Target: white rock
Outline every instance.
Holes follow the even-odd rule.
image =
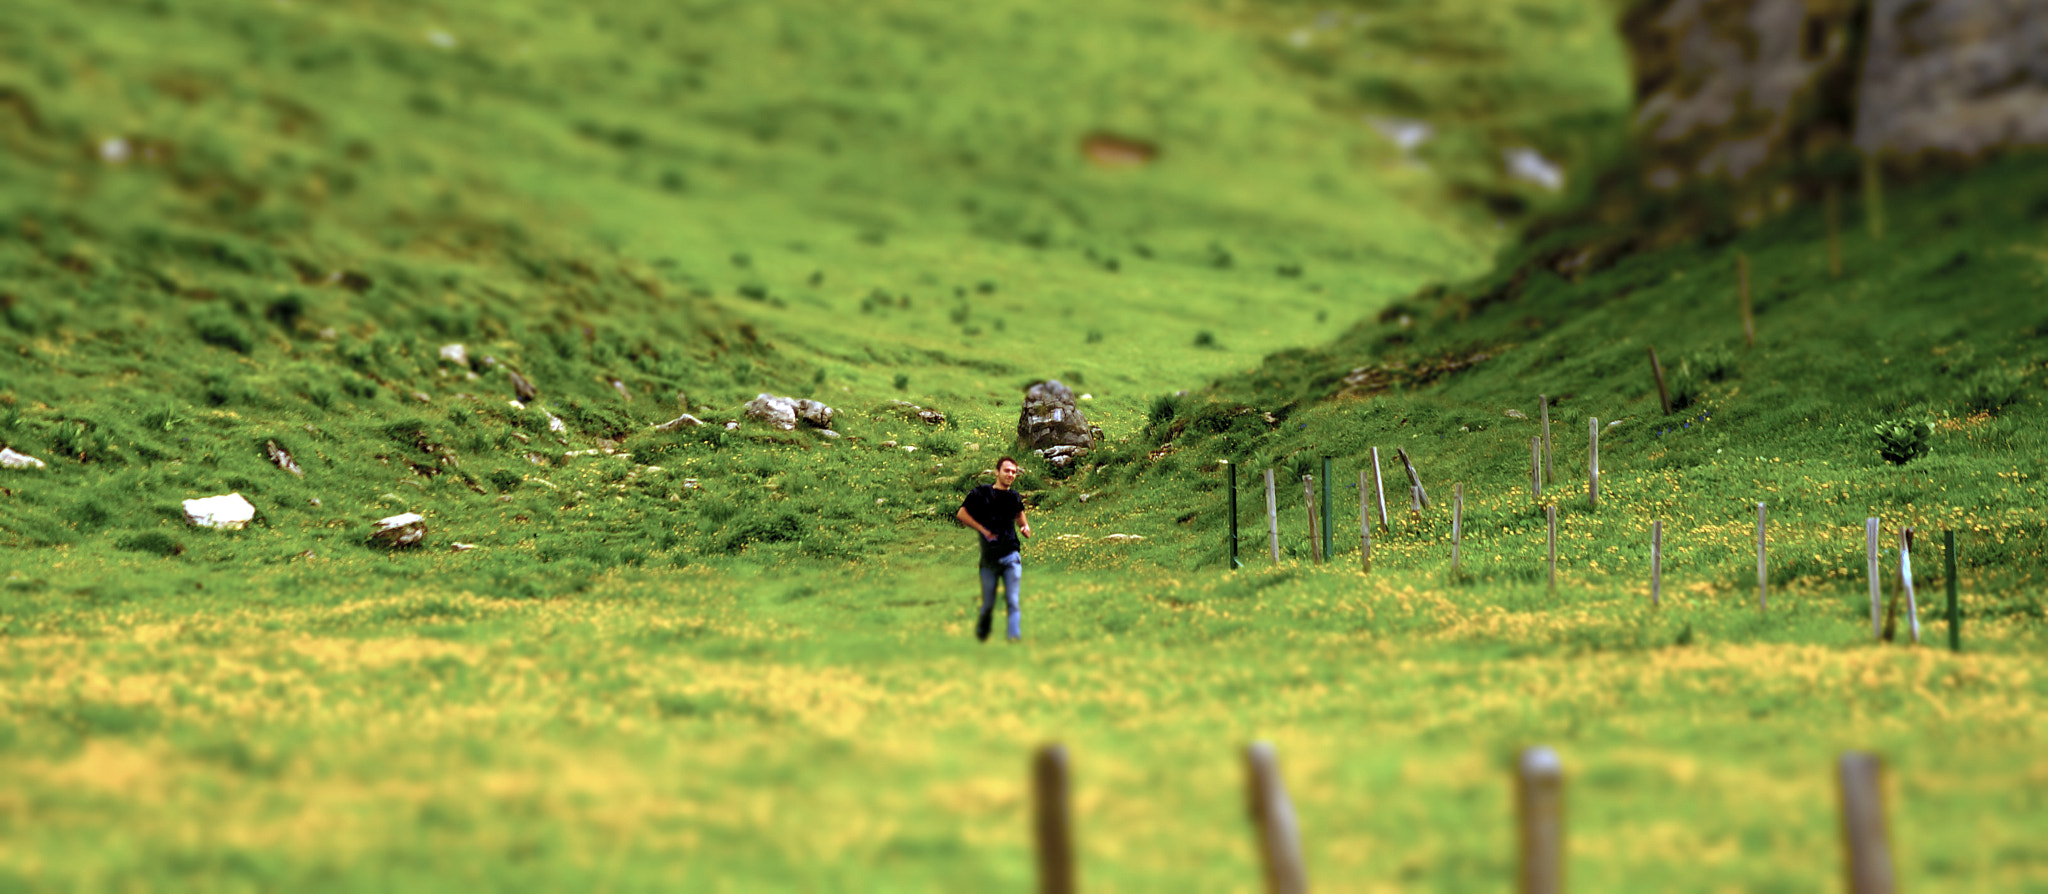
[[[837,411],[827,405],[814,400],[805,399],[796,401],[794,408],[797,417],[807,424],[820,429],[830,429]]]
[[[674,432],[686,427],[692,427],[702,425],[702,421],[690,414],[686,413],[670,421],[653,426],[653,430],[665,432]]]
[[[407,547],[416,545],[423,539],[426,532],[423,515],[409,512],[377,520],[369,538],[372,543],[388,547]]]
[[[838,439],[842,437],[839,433],[830,429],[819,429],[818,434],[829,439]]]
[[[465,543],[461,542],[452,542],[451,547],[453,551],[468,551],[476,548],[476,544]]]
[[[46,468],[46,463],[34,457],[14,451],[10,448],[0,448],[0,467],[15,469],[39,469]]]
[[[1561,167],[1547,159],[1532,148],[1520,147],[1504,150],[1503,157],[1511,176],[1533,183],[1553,192],[1560,190],[1564,183],[1564,173]]]
[[[728,422],[725,427],[727,431],[737,430],[741,425],[737,422]]]
[[[566,427],[563,421],[558,417],[550,413],[548,414],[549,424],[549,431],[556,433],[562,433],[566,431]]]
[[[256,508],[238,493],[182,501],[188,521],[195,526],[232,530],[241,529],[254,518]]]
[[[1434,126],[1425,121],[1399,118],[1368,118],[1369,122],[1373,128],[1397,147],[1405,154],[1410,153],[1434,137]]]
[[[445,31],[438,29],[431,29],[426,32],[426,37],[429,43],[441,49],[451,49],[457,46],[457,42],[454,36]]]
[[[1127,542],[1142,541],[1146,539],[1143,535],[1117,534],[1106,535],[1103,539],[1107,541],[1120,542]]]
[[[101,141],[98,147],[98,152],[102,161],[111,164],[118,164],[126,162],[131,156],[131,146],[126,139],[118,137],[111,137]]]
[[[471,366],[465,347],[461,344],[448,344],[439,348],[439,357],[461,367],[467,368]]]
[[[1510,409],[1505,410],[1505,415],[1512,418],[1522,419],[1526,419],[1527,417],[1524,413],[1516,409]]]
[[[913,453],[917,451],[918,447],[914,445],[902,445],[900,449],[901,449],[907,453]]]
[[[756,398],[745,405],[744,410],[747,416],[777,429],[785,431],[794,430],[798,417],[798,410],[796,402],[788,398],[780,397],[766,393],[759,393]]]

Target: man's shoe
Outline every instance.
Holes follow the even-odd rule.
[[[992,614],[983,614],[978,617],[975,630],[975,634],[978,641],[987,642],[992,630]]]

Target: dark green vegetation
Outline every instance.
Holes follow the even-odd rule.
[[[1845,276],[1830,278],[1816,207],[1670,249],[1635,251],[1630,228],[1554,227],[1487,260],[1537,208],[1582,200],[1628,113],[1619,48],[1594,3],[1178,4],[360,4],[35,3],[0,18],[0,440],[50,467],[0,474],[0,822],[0,887],[1021,889],[1029,883],[1023,755],[1045,737],[1074,747],[1085,883],[1134,890],[1240,889],[1256,879],[1232,748],[1253,736],[1278,742],[1318,887],[1466,890],[1504,885],[1512,858],[1504,759],[1523,743],[1557,744],[1572,775],[1572,880],[1590,890],[1816,889],[1835,878],[1832,753],[1874,747],[1893,761],[1901,874],[1918,888],[2012,890],[2048,884],[2040,844],[2042,477],[2048,170],[2035,158],[1890,189],[1887,240],[1847,232]],[[1024,648],[973,645],[968,553],[950,511],[1010,443],[1020,387],[1046,375],[1071,383],[1111,440],[1069,471],[1025,459],[1033,517]],[[1918,525],[1922,616],[1940,592],[1935,530],[1960,532],[1966,654],[1870,646],[1861,520]],[[1562,589],[1543,587],[1541,515],[1523,489],[1538,392],[1554,397]],[[1371,578],[1357,575],[1354,478],[1377,445],[1397,503]],[[759,390],[826,400],[845,438],[721,425]],[[1309,568],[1299,478],[1335,457],[1338,556]],[[232,491],[256,502],[257,523],[232,534],[185,526],[178,501]],[[1568,164],[1561,197],[1502,179],[1498,151],[1528,144]],[[411,509],[429,518],[426,545],[391,555],[364,545],[370,520]],[[1224,572],[1224,458],[1242,463],[1243,572]],[[1092,167],[1080,142],[1096,131],[1154,144],[1149,164]],[[1281,477],[1284,564],[1265,568],[1260,469]],[[1771,507],[1771,611],[1754,607],[1754,502]],[[1439,131],[1408,160],[1366,118],[1427,118]],[[1585,417],[1602,419],[1602,509],[1583,508]],[[1437,508],[1407,517],[1394,446],[1414,455]],[[1752,262],[1758,345],[1741,343],[1734,252]],[[1647,527],[1665,520],[1664,605],[1647,606]],[[1452,485],[1466,485],[1462,578],[1447,575]],[[1678,408],[1661,414],[1644,348],[1658,349]],[[714,424],[667,434],[649,428],[687,410]],[[515,371],[541,392],[515,409]],[[930,426],[892,399],[943,410]]]

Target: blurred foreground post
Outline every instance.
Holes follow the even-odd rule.
[[[1264,471],[1266,492],[1267,517],[1269,533],[1269,549],[1272,560],[1276,565],[1280,559],[1277,524],[1277,500],[1274,473],[1270,468]]]
[[[1223,460],[1228,472],[1228,524],[1227,567],[1233,571],[1243,566],[1238,557],[1239,538],[1238,519],[1238,484],[1237,465],[1227,460]]]
[[[1543,451],[1543,479],[1545,483],[1553,482],[1553,453],[1549,406],[1547,395],[1539,395],[1539,409],[1541,418]]]
[[[1844,752],[1839,759],[1839,789],[1845,864],[1846,890],[1851,894],[1893,894],[1896,888],[1889,845],[1881,783],[1882,761],[1876,753]]]
[[[1599,424],[1597,417],[1589,417],[1589,450],[1588,483],[1589,509],[1597,511],[1599,498],[1599,454],[1598,450]]]
[[[1867,558],[1871,607],[1871,615],[1874,639],[1882,639],[1881,574],[1879,552],[1880,518],[1866,518]]]
[[[1278,768],[1276,752],[1269,742],[1254,742],[1245,749],[1247,771],[1249,810],[1261,852],[1267,891],[1271,894],[1306,894],[1307,883],[1296,818]]]
[[[1390,530],[1390,526],[1384,493],[1383,480],[1381,470],[1379,448],[1375,447],[1371,449],[1373,464],[1373,481],[1378,503],[1379,522],[1383,530]]]
[[[1363,573],[1370,573],[1372,561],[1372,530],[1373,524],[1370,513],[1369,495],[1367,489],[1366,473],[1362,468],[1359,474],[1359,513],[1361,529],[1361,564]]]
[[[1654,347],[1650,345],[1647,349],[1649,361],[1657,389],[1661,408],[1664,415],[1669,416],[1673,409],[1665,376]]]
[[[1554,595],[1556,590],[1557,542],[1557,506],[1553,503],[1545,506],[1548,531],[1548,584],[1549,592]]]
[[[1039,866],[1039,891],[1043,894],[1072,894],[1076,889],[1076,871],[1072,841],[1070,811],[1071,802],[1067,755],[1063,745],[1051,742],[1038,748],[1033,761],[1033,823]]]
[[[1945,567],[1947,587],[1947,617],[1949,629],[1949,641],[1952,652],[1960,652],[1960,619],[1958,603],[1958,592],[1959,586],[1954,535],[1952,530],[1944,530],[1945,550]]]
[[[1562,812],[1562,778],[1561,761],[1554,750],[1546,746],[1535,746],[1523,750],[1518,761],[1516,793],[1520,850],[1518,889],[1523,894],[1562,894],[1564,873],[1564,826]]]
[[[1320,564],[1323,560],[1320,540],[1317,529],[1317,511],[1313,489],[1313,476],[1305,475],[1302,478],[1305,506],[1308,517],[1309,539],[1312,564]]]
[[[1651,543],[1651,595],[1653,608],[1660,607],[1661,567],[1661,520],[1653,520]]]

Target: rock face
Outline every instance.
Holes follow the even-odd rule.
[[[1700,182],[1744,185],[1773,170],[1855,148],[1897,160],[1932,154],[1972,158],[2003,147],[2048,144],[2048,3],[2032,0],[1651,0],[1633,5],[1623,23],[1637,89],[1636,120],[1646,185],[1660,191]]]
[[[1026,391],[1018,425],[1018,438],[1026,448],[1038,452],[1054,465],[1064,465],[1083,454],[1092,447],[1100,430],[1091,426],[1078,408],[1074,394],[1067,386],[1056,380],[1048,380],[1032,386]],[[1078,448],[1060,450],[1054,448]]]
[[[416,513],[405,513],[378,520],[368,538],[371,544],[388,548],[414,547],[422,541],[426,532],[423,516]]]
[[[762,393],[744,407],[748,417],[784,431],[793,430],[799,420],[818,429],[829,429],[836,414],[834,409],[820,402],[807,399],[799,400]]]
[[[2034,0],[1872,0],[1870,28],[1857,99],[1856,143],[1862,148],[1895,154],[1936,153],[1974,157],[2000,145],[2048,145],[2048,5]]]
[[[230,530],[241,529],[254,518],[256,508],[238,493],[182,501],[188,522],[196,526]]]

